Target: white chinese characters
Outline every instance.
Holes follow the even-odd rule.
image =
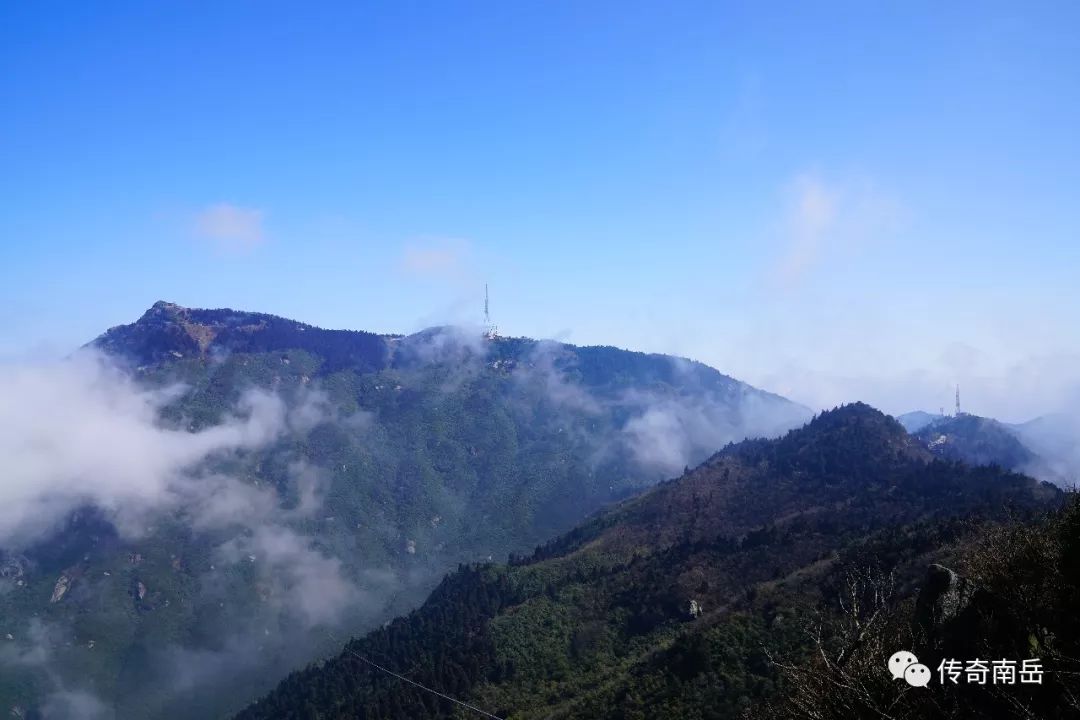
[[[966,683],[983,685],[990,684],[998,685],[1029,684],[1041,684],[1043,679],[1043,671],[1040,659],[1026,659],[1022,661],[1003,659],[990,661],[976,658],[972,660],[965,661],[950,658],[942,660],[938,667],[939,681],[943,684],[949,683],[954,684]]]
[[[1005,659],[994,660],[977,658],[965,661],[952,658],[942,659],[937,668],[939,682],[943,685],[975,684],[989,685],[1043,684],[1043,669],[1041,660],[1037,658],[1026,659],[1021,661]],[[912,687],[927,687],[932,679],[932,673],[926,665],[921,664],[916,656],[910,651],[898,651],[889,658],[886,665],[894,680],[903,679]]]

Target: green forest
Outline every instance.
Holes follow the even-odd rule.
[[[928,655],[952,651],[955,640],[972,636],[947,624],[934,629],[934,641],[914,637],[915,606],[931,563],[954,566],[978,582],[984,597],[1007,598],[1038,591],[1038,604],[1021,610],[1006,633],[982,635],[991,647],[967,648],[996,656],[1030,650],[1014,643],[1028,632],[1054,675],[1075,691],[1064,666],[1076,639],[1060,606],[1077,586],[1062,584],[1075,560],[1078,509],[1055,488],[995,467],[974,468],[935,459],[891,418],[859,403],[822,414],[809,425],[775,441],[750,441],[728,447],[691,472],[599,515],[574,531],[504,565],[468,565],[447,578],[422,608],[365,637],[350,642],[338,657],[290,676],[270,695],[237,716],[238,720],[261,718],[468,718],[468,711],[372,668],[368,660],[503,718],[626,718],[881,717],[882,708],[906,707],[901,717],[978,717],[980,698],[953,692],[933,707],[910,688],[891,684],[880,653],[893,642]],[[1049,717],[1069,717],[1069,695],[1049,685],[1018,695],[1016,717],[1037,706]],[[846,692],[849,674],[869,688],[867,697]],[[968,622],[983,622],[979,607],[972,606]]]

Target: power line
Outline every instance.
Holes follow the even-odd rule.
[[[396,673],[364,657],[347,647],[345,647],[345,651],[367,664],[383,672],[423,690],[444,699],[452,702],[474,712],[494,720],[504,720],[504,719],[481,709],[437,691]]]

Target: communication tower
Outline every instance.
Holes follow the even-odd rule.
[[[491,321],[490,310],[489,291],[488,286],[485,282],[484,313],[484,337],[488,339],[495,339],[498,335],[497,328]]]

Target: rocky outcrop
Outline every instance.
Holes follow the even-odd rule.
[[[702,614],[703,610],[699,602],[695,599],[690,599],[686,605],[685,612],[688,619],[696,619]]]
[[[63,598],[69,590],[71,585],[72,580],[67,574],[61,574],[56,583],[50,599],[50,603],[56,603],[63,599]]]
[[[934,564],[928,568],[927,576],[916,602],[915,625],[924,643],[922,650],[933,656],[963,658],[980,656],[990,645],[997,648],[1013,646],[1021,654],[1026,634],[1014,608],[1010,608],[1002,599],[973,581],[942,565]]]
[[[977,591],[975,584],[968,579],[959,575],[952,570],[939,564],[933,564],[928,567],[927,577],[919,596],[917,604],[917,616],[920,623],[926,628],[939,627],[958,618],[970,607],[971,602]]]
[[[0,579],[4,579],[17,580],[23,577],[26,571],[26,562],[24,558],[18,557],[9,557],[0,560]]]

